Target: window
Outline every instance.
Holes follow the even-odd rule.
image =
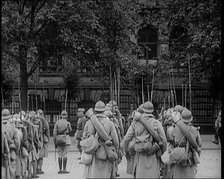
[[[143,59],[148,60],[158,56],[157,54],[158,38],[156,30],[151,26],[149,25],[143,28],[138,31],[137,42],[140,47],[141,47],[143,54],[138,56],[139,59]]]

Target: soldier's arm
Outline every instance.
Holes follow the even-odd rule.
[[[58,127],[58,123],[56,122],[53,130],[53,134],[54,140],[56,138]]]
[[[49,123],[46,121],[45,120],[46,126],[46,135],[49,140],[50,138],[50,132]]]
[[[69,121],[67,132],[68,130],[68,133],[72,131],[71,123]]]
[[[24,125],[23,130],[23,145],[27,150],[28,146],[28,138],[27,129]]]
[[[199,147],[201,148],[202,146],[202,140],[199,132],[198,130],[197,135],[196,141]]]
[[[114,125],[112,121],[108,121],[110,122],[111,136],[114,144],[116,148],[117,150],[119,146],[119,142],[117,133]]]
[[[119,110],[116,110],[117,115],[117,119],[119,123],[121,135],[122,139],[124,136],[124,129],[123,125],[122,118],[121,114]]]
[[[92,127],[91,122],[92,121],[88,120],[85,125],[84,130],[82,136],[84,138],[88,135],[94,133],[94,130],[95,132],[93,125]]]
[[[128,130],[125,136],[124,137],[122,142],[121,143],[121,147],[123,148],[127,148],[127,146],[130,141],[133,137],[135,133],[134,128],[135,130],[135,123],[137,122],[133,121],[128,129]]]
[[[21,145],[19,138],[19,135],[17,130],[15,127],[14,132],[13,138],[14,142],[14,143],[16,147],[17,150],[19,150]]]
[[[157,121],[158,125],[158,129],[157,127],[158,133],[162,141],[162,153],[165,152],[165,151],[167,147],[167,139],[165,133],[165,132],[162,125],[160,121]]]

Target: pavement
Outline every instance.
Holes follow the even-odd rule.
[[[51,179],[49,178],[58,179],[82,179],[83,177],[83,171],[84,165],[80,164],[79,165],[79,160],[77,159],[80,155],[78,151],[76,146],[76,142],[72,136],[72,144],[69,151],[68,156],[67,170],[71,172],[68,174],[58,174],[58,168],[57,153],[53,152],[55,151],[53,142],[53,138],[50,139],[48,157],[44,159],[43,168],[42,168],[45,173],[38,178],[43,179]],[[198,166],[198,170],[196,178],[221,178],[221,147],[218,145],[214,144],[210,142],[213,136],[214,135],[201,135],[203,144],[202,150],[200,158],[200,163]],[[132,178],[132,176],[126,173],[126,168],[127,164],[126,159],[124,156],[122,160],[118,167],[118,172],[121,176],[117,178]]]

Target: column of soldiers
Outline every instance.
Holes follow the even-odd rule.
[[[78,109],[78,128],[79,135],[76,134],[76,139],[79,141],[77,146],[83,157],[83,147],[81,144],[82,140],[92,135],[98,136],[99,145],[93,154],[93,157],[90,163],[84,165],[84,178],[115,178],[119,176],[118,171],[118,167],[123,157],[126,157],[127,163],[127,173],[132,175],[135,178],[162,178],[178,178],[195,177],[197,172],[197,166],[199,162],[200,152],[202,144],[199,130],[191,124],[193,117],[191,112],[186,108],[179,105],[164,111],[157,120],[153,115],[154,107],[152,103],[148,101],[141,105],[135,110],[131,114],[125,122],[125,125],[116,102],[112,100],[108,104],[104,104],[102,101],[98,101],[95,105],[94,109],[88,110],[84,116],[85,109]],[[42,110],[27,112],[22,111],[19,114],[11,115],[7,108],[2,111],[2,177],[11,179],[18,178],[39,178],[38,174],[43,174],[42,168],[43,164],[43,158],[48,156],[48,145],[50,137],[49,132],[49,126],[45,118]],[[61,119],[57,121],[54,127],[54,141],[56,145],[57,135],[64,135],[68,136],[72,130],[71,125],[67,120],[68,115],[66,111],[62,111],[61,115]],[[66,169],[68,149],[72,142],[68,140],[65,146],[57,146],[59,170],[58,174],[69,173]],[[116,160],[110,160],[106,151],[106,158],[102,158],[99,154],[102,146],[114,146],[117,155]]]
[[[44,173],[42,170],[43,158],[48,156],[48,145],[50,138],[49,126],[48,123],[44,117],[44,114],[42,110],[27,112],[22,111],[18,114],[11,115],[10,111],[7,109],[3,109],[2,112],[2,174],[2,178],[7,179],[25,179],[38,178],[38,175]]]
[[[179,105],[166,110],[162,110],[157,119],[153,116],[154,107],[152,103],[148,101],[140,105],[137,109],[133,111],[127,119],[123,125],[123,123],[121,114],[115,101],[111,101],[105,105],[102,101],[98,101],[95,105],[94,112],[92,115],[86,114],[87,122],[86,120],[81,141],[92,134],[101,133],[98,140],[106,146],[108,142],[101,130],[105,130],[107,136],[109,135],[110,142],[115,146],[118,157],[116,161],[110,161],[109,158],[101,158],[98,154],[102,147],[98,147],[93,154],[93,158],[90,163],[84,165],[84,174],[83,178],[115,178],[119,176],[118,171],[118,166],[121,161],[123,156],[126,157],[127,165],[127,173],[132,175],[135,178],[187,178],[185,177],[195,178],[197,172],[197,168],[201,151],[202,142],[198,128],[194,127],[191,123],[193,119],[192,113],[186,108]],[[92,118],[94,113],[101,126],[97,126]]]

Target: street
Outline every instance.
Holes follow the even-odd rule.
[[[58,179],[81,179],[83,174],[83,165],[79,164],[79,160],[76,159],[79,157],[79,152],[73,150],[68,153],[68,157],[67,170],[71,172],[68,174],[57,174],[58,170],[57,153],[55,159],[55,154],[52,149],[49,153],[48,158],[44,158],[43,170],[46,174],[40,175],[40,179],[51,179],[49,178]],[[221,150],[215,146],[212,146],[215,144],[210,144],[211,147],[202,149],[202,151],[200,159],[200,164],[198,165],[198,169],[197,178],[221,178]],[[119,166],[119,170],[118,172],[120,175],[119,179],[120,178],[132,178],[131,175],[126,174],[126,161],[124,156],[123,159]]]

